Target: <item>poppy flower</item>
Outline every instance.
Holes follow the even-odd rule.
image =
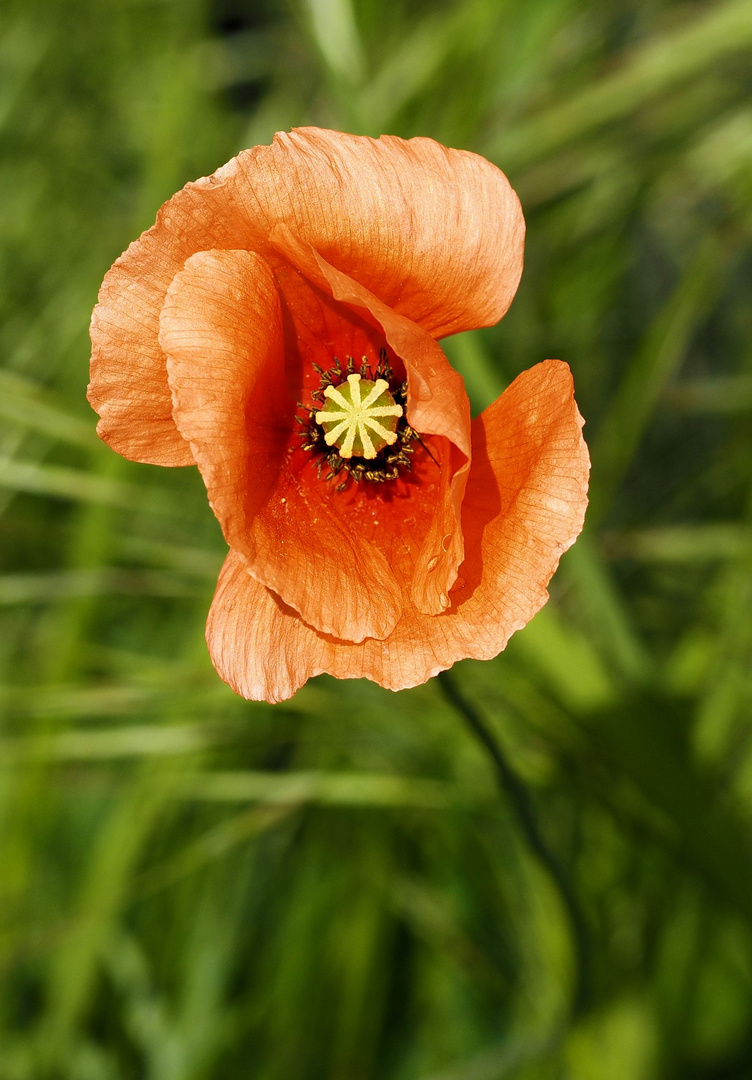
[[[93,346],[89,399],[100,416],[98,433],[113,448],[131,459],[168,466],[197,464],[229,548],[208,619],[207,640],[216,671],[239,693],[252,699],[283,700],[321,671],[342,678],[367,677],[394,691],[419,684],[463,657],[493,658],[547,600],[546,587],[562,553],[582,529],[589,462],[567,365],[551,359],[524,373],[472,423],[465,386],[436,341],[446,335],[496,323],[509,308],[521,275],[524,228],[519,202],[502,172],[478,155],[445,148],[431,139],[367,138],[307,127],[277,135],[272,144],[244,151],[210,177],[188,184],[160,209],[155,225],[130,246],[105,277],[90,326]]]

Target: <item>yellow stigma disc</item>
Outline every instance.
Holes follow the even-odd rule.
[[[325,441],[328,446],[336,446],[341,457],[347,459],[356,456],[371,460],[386,446],[394,444],[397,440],[397,423],[403,412],[403,407],[396,404],[385,379],[363,380],[359,374],[349,374],[346,382],[336,387],[328,385],[323,395],[327,400],[324,408],[315,414],[315,421],[323,428]]]

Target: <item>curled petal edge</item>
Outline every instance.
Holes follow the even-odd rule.
[[[223,567],[207,624],[207,643],[218,674],[244,697],[273,702],[289,699],[307,679],[324,672],[341,679],[365,677],[395,691],[421,684],[462,658],[490,659],[503,650],[512,634],[526,625],[548,598],[547,586],[563,554],[581,532],[587,503],[589,456],[581,431],[583,422],[573,397],[571,376],[567,365],[550,359],[522,374],[492,406],[473,422],[474,464],[463,515],[470,554],[452,595],[452,609],[432,618],[408,609],[388,640],[350,645],[311,631],[275,595],[250,578],[237,554],[231,551]]]

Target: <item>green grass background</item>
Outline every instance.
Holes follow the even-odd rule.
[[[0,12],[0,555],[0,1080],[747,1080],[752,1074],[752,266],[752,2],[732,0],[6,0]],[[544,838],[563,866],[587,923],[587,1007],[571,1016],[577,959],[563,902],[497,790],[488,760],[435,682],[395,696],[368,683],[316,678],[284,706],[244,703],[217,679],[206,655],[202,628],[225,547],[196,472],[129,464],[98,442],[86,400],[89,316],[103,272],[178,187],[277,131],[304,122],[369,134],[425,135],[484,154],[505,170],[521,196],[529,227],[525,277],[502,325],[445,342],[479,411],[521,370],[551,355],[571,363],[594,465],[587,531],[564,559],[548,605],[493,663],[462,662],[454,671],[528,787]]]

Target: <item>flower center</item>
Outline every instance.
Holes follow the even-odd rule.
[[[347,376],[347,381],[336,386],[328,385],[324,391],[325,404],[323,409],[315,413],[315,421],[323,428],[325,443],[329,446],[336,446],[340,457],[346,459],[356,456],[371,460],[385,447],[393,445],[397,440],[397,422],[403,414],[403,407],[397,404],[389,389],[388,381],[380,378],[375,381],[361,378],[359,374],[354,373]]]

